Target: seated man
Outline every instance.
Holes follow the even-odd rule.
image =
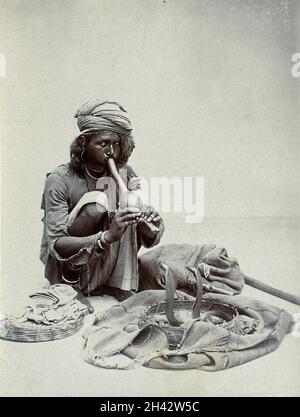
[[[70,162],[59,166],[47,176],[42,201],[44,229],[40,257],[45,266],[45,277],[53,284],[62,282],[77,286],[86,295],[109,293],[121,301],[132,295],[132,290],[138,290],[138,272],[137,253],[141,245],[151,248],[159,242],[164,231],[163,222],[159,214],[150,206],[120,208],[119,193],[109,168],[108,159],[112,158],[129,189],[139,189],[139,179],[127,162],[135,146],[131,133],[131,124],[126,111],[116,102],[102,102],[98,100],[92,103],[85,103],[75,114],[80,132],[71,145],[70,152]],[[149,227],[150,223],[156,226],[156,231]]]

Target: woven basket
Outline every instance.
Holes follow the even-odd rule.
[[[74,320],[64,324],[58,323],[50,325],[46,325],[27,322],[22,324],[18,319],[8,318],[1,320],[0,325],[0,337],[10,341],[27,342],[35,342],[50,341],[64,338],[75,334],[83,325],[84,321],[84,317],[83,315]]]
[[[208,299],[202,300],[203,289],[201,273],[199,269],[195,270],[191,268],[189,269],[194,273],[197,284],[197,292],[195,300],[186,300],[174,299],[176,288],[176,283],[173,279],[169,277],[167,267],[166,270],[166,301],[150,307],[142,316],[139,324],[141,328],[147,325],[151,325],[160,328],[166,334],[170,350],[178,349],[181,345],[185,337],[184,336],[188,329],[187,322],[191,322],[194,318],[204,322],[210,322],[216,325],[222,325],[233,321],[237,318],[239,314],[237,309],[231,305],[217,302]]]
[[[0,338],[13,341],[24,342],[35,342],[50,341],[67,337],[76,333],[83,325],[85,315],[90,313],[89,303],[85,303],[81,294],[70,287],[63,284],[52,285],[49,290],[41,291],[29,296],[30,300],[28,305],[23,309],[22,314],[9,316],[1,315],[0,320]],[[68,297],[66,301],[61,303],[59,298],[61,290]]]

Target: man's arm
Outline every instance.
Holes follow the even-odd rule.
[[[70,236],[62,237],[56,240],[54,247],[54,248],[59,255],[63,258],[68,258],[73,255],[74,255],[80,251],[80,249],[84,247],[90,243],[95,241],[97,234],[92,235],[84,237],[78,237]]]
[[[135,223],[137,218],[142,214],[137,208],[133,207],[127,207],[122,210],[117,212],[114,216],[111,224],[109,229],[104,232],[100,231],[98,233],[87,236],[80,237],[74,236],[66,236],[58,238],[55,243],[54,248],[57,252],[62,258],[68,258],[73,255],[77,254],[81,248],[88,246],[86,245],[94,244],[98,239],[102,238],[103,233],[105,233],[105,241],[100,241],[101,246],[108,245],[114,241],[120,240],[127,226]],[[87,226],[84,222],[84,215],[83,217],[82,222],[83,231]],[[95,208],[95,214],[97,211]]]

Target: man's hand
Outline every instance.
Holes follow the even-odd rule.
[[[134,224],[141,215],[140,209],[133,207],[127,207],[122,210],[116,212],[114,216],[109,230],[105,232],[105,238],[109,243],[120,240],[128,225]]]
[[[157,226],[159,225],[161,221],[161,217],[154,207],[152,206],[143,205],[141,208],[141,215],[140,219],[143,219],[147,221],[148,222],[150,222]]]
[[[128,190],[131,191],[137,190],[141,189],[141,178],[137,177],[131,177],[128,182],[127,185]]]
[[[150,223],[156,225],[154,226],[159,227],[160,223],[161,223],[162,219],[158,212],[151,206],[143,205],[141,209],[142,215],[141,213],[141,217],[138,220],[138,229],[141,234],[145,236],[150,238],[154,238],[158,232],[158,228],[156,233],[150,230],[150,228],[146,225]]]

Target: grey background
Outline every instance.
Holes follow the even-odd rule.
[[[144,0],[84,0],[1,1],[1,51],[7,59],[6,78],[1,80],[2,192],[2,238],[1,311],[12,309],[31,291],[43,285],[43,267],[38,258],[42,230],[40,205],[45,174],[60,164],[68,161],[69,145],[77,131],[74,113],[85,100],[97,98],[119,101],[128,111],[132,121],[136,148],[129,162],[142,177],[161,176],[203,176],[205,180],[205,220],[199,225],[184,224],[184,213],[164,214],[166,230],[162,243],[178,242],[195,244],[209,242],[226,247],[230,254],[238,258],[243,271],[269,283],[299,294],[299,185],[299,79],[291,76],[291,56],[300,50],[299,39],[300,2],[281,0],[174,1]],[[203,395],[219,394],[232,395],[299,395],[299,338],[290,336],[276,352],[251,364],[215,375],[193,371],[172,373],[172,384],[168,371],[139,370],[135,373],[117,374],[87,366],[80,357],[80,337],[74,336],[78,344],[73,357],[68,353],[73,340],[27,346],[2,342],[0,346],[1,359],[4,363],[1,393],[9,395]],[[256,296],[283,307],[292,313],[300,313],[298,308],[247,288],[244,294]],[[255,383],[250,388],[247,382],[249,375]],[[49,364],[52,354],[57,367]],[[158,380],[153,385],[153,371]],[[73,384],[74,371],[78,381]]]

